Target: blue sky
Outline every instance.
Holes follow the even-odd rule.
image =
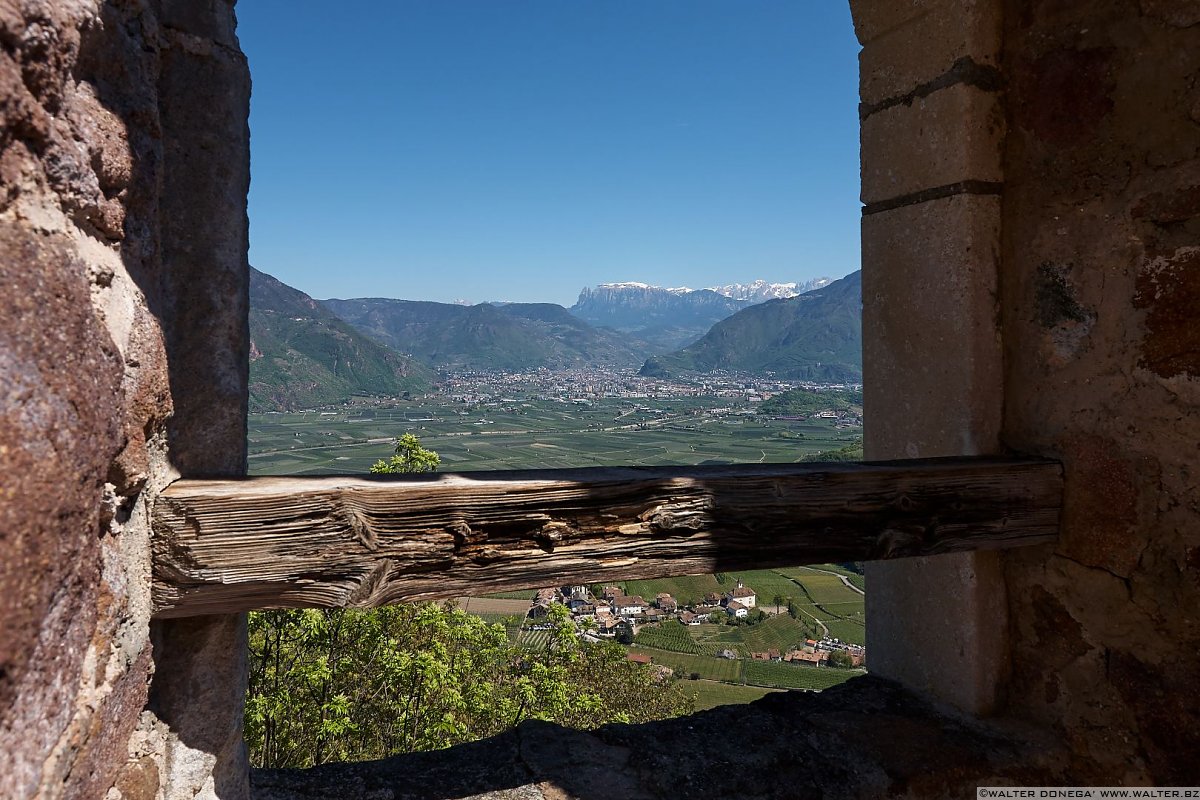
[[[251,0],[238,4],[239,38],[252,68],[250,263],[317,298],[375,296],[446,301],[515,300],[572,303],[583,285],[626,280],[697,287],[762,278],[780,282],[852,272],[859,264],[857,49],[846,0],[345,0],[335,4],[305,0]]]

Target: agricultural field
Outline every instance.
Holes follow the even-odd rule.
[[[494,599],[500,599],[523,600],[529,603],[535,598],[535,592],[533,589],[524,589],[524,590],[505,592],[501,592],[484,595],[484,597]]]
[[[753,626],[744,626],[736,628],[741,634],[745,649],[751,652],[764,652],[773,648],[785,652],[790,649],[803,645],[805,640],[810,637],[811,633],[800,620],[793,619],[785,613],[771,618]]]
[[[649,647],[686,654],[701,655],[711,655],[711,653],[705,653],[696,639],[692,636],[687,627],[674,620],[669,620],[657,626],[645,626],[641,628],[635,638],[634,643],[640,646]]]
[[[520,620],[510,615],[484,613],[482,612],[469,612],[474,616],[478,617],[486,623],[500,625],[506,628],[513,627],[519,627]]]
[[[521,630],[515,640],[516,643],[533,649],[541,648],[545,648],[550,639],[551,632],[546,630]]]
[[[636,651],[650,655],[655,663],[672,668],[679,679],[686,679],[695,676],[702,680],[719,681],[728,683],[787,689],[821,690],[841,683],[865,672],[857,669],[841,669],[794,664],[783,662],[761,661],[745,659],[725,659],[680,653],[651,647],[635,646]]]
[[[799,567],[774,570],[760,570],[691,577],[624,582],[625,591],[651,600],[658,592],[669,592],[686,604],[684,597],[694,596],[698,598],[710,591],[725,593],[739,580],[757,593],[758,606],[772,606],[775,594],[785,599],[792,599],[801,618],[796,624],[822,622],[829,630],[831,623],[839,632],[830,634],[845,642],[865,644],[865,610],[864,595],[846,587],[839,576],[825,571],[829,565],[820,565],[815,567]],[[728,642],[735,650],[746,641],[743,632],[758,626],[731,629],[722,627],[723,632],[697,635],[700,642]],[[768,649],[756,645],[753,649]]]
[[[861,579],[858,575],[843,571],[838,574],[831,574],[830,564],[816,567],[800,567],[778,570],[778,573],[789,578],[802,588],[807,603],[797,603],[797,609],[803,614],[821,621],[829,631],[829,635],[847,642],[865,644],[865,596],[861,592],[846,586],[840,575],[845,574],[848,581],[854,584],[852,574]]]
[[[865,623],[858,622],[851,620],[834,620],[826,623],[830,636],[849,643],[862,643],[865,639]]]
[[[825,568],[798,567],[780,571],[781,575],[803,585],[806,593],[814,603],[827,607],[850,604],[862,604],[862,592],[846,586],[843,582],[841,576],[821,571]]]
[[[645,580],[623,581],[617,583],[628,596],[639,595],[648,601],[652,601],[658,593],[668,592],[682,605],[693,605],[701,602],[706,594],[711,592],[722,593],[729,589],[721,584],[714,575],[701,575],[672,578]]]
[[[714,657],[721,649],[731,649],[746,656],[755,651],[762,652],[774,648],[784,651],[802,644],[812,633],[802,622],[785,614],[769,618],[755,625],[730,626],[710,624],[695,626],[685,626],[673,620],[664,622],[657,626],[642,626],[635,639],[635,644],[681,653]]]
[[[737,580],[741,580],[745,586],[752,588],[757,594],[757,605],[773,605],[775,594],[784,599],[784,606],[788,597],[800,602],[805,599],[803,590],[790,578],[780,571],[772,570],[756,570],[729,573],[730,586],[734,585]]]
[[[837,428],[830,420],[791,421],[752,417],[731,418],[706,414],[719,398],[639,400],[651,404],[654,412],[636,411],[632,401],[616,398],[597,400],[588,407],[546,399],[472,406],[436,396],[418,401],[397,401],[389,407],[353,406],[332,409],[252,414],[248,420],[248,440],[251,475],[366,473],[374,462],[390,455],[392,439],[409,432],[441,456],[443,470],[529,469],[611,465],[680,465],[718,463],[796,462],[820,453],[841,450],[861,436],[861,428]]]
[[[864,670],[828,668],[769,661],[745,661],[743,671],[743,680],[748,684],[793,689],[822,690],[841,683],[853,677],[864,674]]]
[[[689,681],[683,685],[684,691],[695,696],[695,711],[701,711],[723,705],[750,703],[764,696],[782,690],[756,686],[747,686],[703,680]]]
[[[815,566],[817,568],[846,577],[851,584],[861,591],[865,591],[865,578],[863,574],[846,568],[838,564],[824,564]]]
[[[834,615],[811,603],[798,602],[793,605],[803,619],[810,621],[827,622],[839,618]]]
[[[511,615],[501,615],[481,613],[477,613],[476,616],[488,623],[502,626],[509,641],[515,643],[519,638],[522,632],[520,620],[515,620]]]
[[[525,617],[530,607],[530,597],[523,600],[513,599],[503,599],[491,597],[461,597],[457,599],[458,607],[465,612],[481,616],[488,615],[513,616],[519,620]]]
[[[634,651],[651,655],[654,663],[670,667],[674,670],[677,677],[684,678],[696,674],[702,679],[738,683],[741,679],[742,660],[713,658],[713,657],[684,654],[655,648],[635,646]]]

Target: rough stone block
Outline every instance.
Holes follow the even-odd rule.
[[[247,755],[242,736],[242,719],[248,675],[246,615],[226,615],[189,618],[152,623],[157,669],[169,679],[154,678],[150,704],[160,719],[169,723],[171,736],[167,744],[168,757],[166,766],[164,800],[190,800],[196,796],[226,800],[247,800],[249,796]]]
[[[975,714],[989,714],[996,709],[1007,668],[1007,600],[1000,554],[993,552],[976,552],[884,562],[868,562],[865,575],[871,589],[867,596],[867,640],[870,646],[870,667],[873,674],[893,679],[910,688]]]
[[[245,204],[249,183],[247,110],[249,103],[250,76],[242,55],[218,50],[207,56],[187,51],[187,42],[177,42],[163,54],[160,108],[166,135],[163,156],[164,189],[162,201],[164,224],[163,263],[168,276],[170,380],[176,415],[167,423],[172,462],[185,476],[245,474],[245,426],[249,357],[248,326],[248,223]]]
[[[1002,151],[1005,130],[1004,115],[997,94],[961,83],[915,100],[909,105],[898,105],[879,111],[864,120],[861,127],[862,201],[868,205],[964,181],[1000,182],[1003,178]]]
[[[851,8],[856,35],[860,43],[865,45],[906,25],[916,24],[927,15],[941,13],[949,18],[955,15],[965,19],[977,16],[1000,15],[1002,7],[1000,0],[851,0]]]
[[[927,13],[931,6],[939,4],[940,0],[851,0],[851,8],[856,35],[860,43],[864,45],[877,38]]]
[[[960,82],[998,81],[997,68],[1002,39],[1002,16],[999,3],[988,0],[979,1],[927,3],[925,12],[865,43],[860,55],[860,99],[868,110],[879,103],[904,96],[918,88],[940,79],[949,84]]]
[[[236,21],[231,9],[232,3],[228,0],[160,0],[160,18],[164,25],[184,33],[210,40],[227,47],[237,48]]]
[[[996,281],[1000,228],[1000,199],[994,196],[960,195],[869,215],[863,219],[864,382],[867,420],[866,440],[867,458],[904,458],[986,454],[997,450],[1002,410],[1002,364],[997,315]]]
[[[1000,228],[1000,198],[993,196],[960,195],[869,215],[863,220],[864,381],[867,425],[865,440],[866,456],[871,459],[928,457],[996,452],[1002,420],[1002,366],[996,292]],[[988,552],[868,564],[869,597],[868,630],[872,670],[972,713],[989,713],[995,708],[1007,667],[1005,636],[1007,603],[999,557]]]

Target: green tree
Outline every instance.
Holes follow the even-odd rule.
[[[374,610],[275,610],[250,613],[250,674],[245,716],[245,733],[252,763],[259,767],[306,767],[328,762],[380,758],[402,752],[436,749],[492,736],[530,717],[586,729],[611,722],[641,722],[691,712],[694,700],[655,669],[628,662],[623,649],[611,643],[590,644],[579,639],[565,606],[552,606],[548,618],[550,637],[535,650],[510,643],[503,626],[488,623],[451,605],[398,604]],[[396,441],[396,455],[371,467],[373,473],[430,472],[440,464],[437,454],[421,447],[418,438],[407,433]]]
[[[657,669],[629,663],[622,648],[611,643],[588,644],[577,637],[565,606],[553,606],[547,619],[551,627],[548,640],[534,650],[509,643],[502,626],[484,622],[449,605],[405,604],[368,611],[317,610],[260,612],[250,615],[251,669],[245,728],[253,765],[263,767],[305,767],[330,761],[380,758],[400,752],[436,749],[494,735],[526,719],[542,719],[585,729],[612,722],[642,722],[690,712],[693,700]]]
[[[497,685],[494,677],[510,663],[511,649],[502,626],[489,624],[455,609],[428,604],[394,606],[368,611],[320,610],[258,612],[250,616],[251,671],[246,713],[246,735],[253,763],[259,766],[308,766],[329,761],[378,758],[397,752],[443,747],[498,732],[508,726],[512,693]]]
[[[418,437],[410,433],[406,433],[395,439],[394,454],[388,461],[380,460],[370,467],[370,473],[377,474],[418,473],[435,471],[440,465],[440,457],[436,452],[423,448]]]
[[[848,653],[840,650],[834,650],[829,653],[828,663],[830,667],[848,668],[852,667],[853,663]]]

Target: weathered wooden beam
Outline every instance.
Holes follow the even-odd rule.
[[[362,477],[294,477],[177,481],[158,498],[153,510],[154,600],[159,617],[183,616],[280,607],[370,607],[403,600],[432,599],[534,586],[670,576],[837,561],[866,560],[1029,545],[1056,540],[1063,489],[1060,464],[1041,460],[979,458],[867,463],[768,464],[708,467],[612,468]]]

